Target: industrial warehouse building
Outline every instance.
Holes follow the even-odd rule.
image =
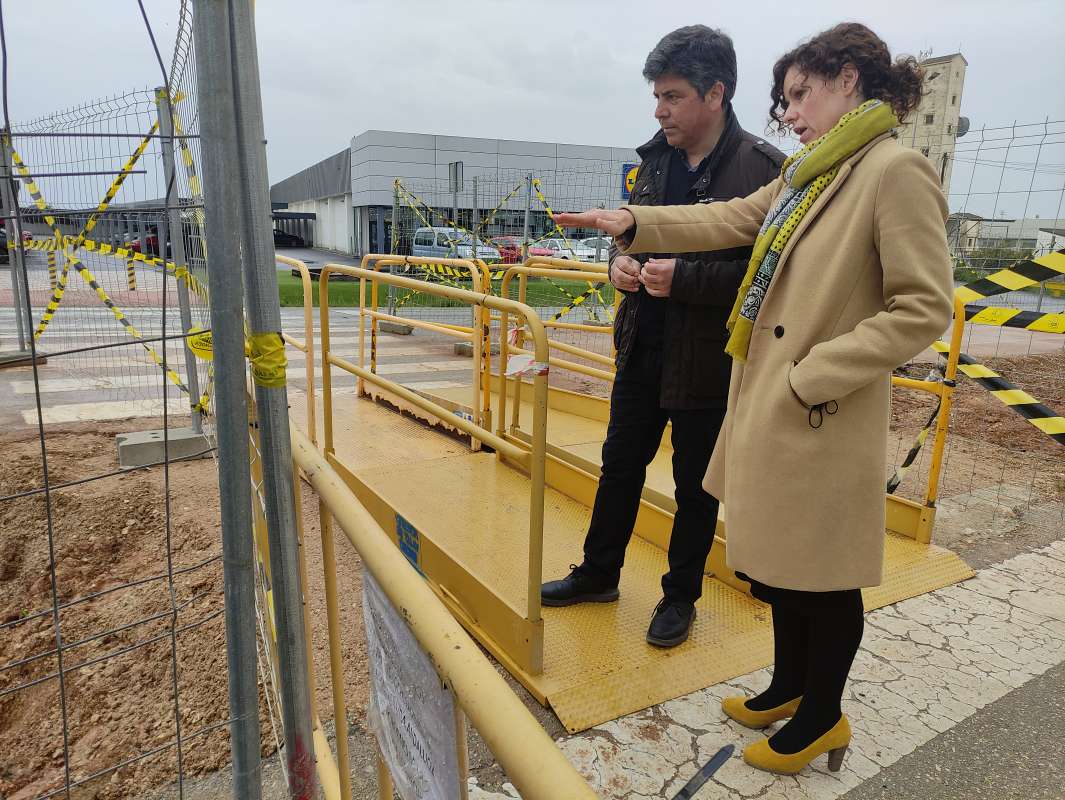
[[[550,203],[562,198],[561,208],[617,205],[626,199],[625,178],[639,162],[635,150],[614,147],[447,136],[432,134],[371,130],[354,137],[349,147],[270,187],[276,227],[302,236],[309,245],[358,255],[389,250],[391,209],[395,199],[394,182],[397,178],[424,202],[447,210],[449,218],[457,205],[460,223],[467,225],[474,207],[482,219],[511,193],[507,206],[493,218],[498,226],[512,226],[528,204],[525,188],[513,192],[529,174],[541,181],[540,190]],[[462,163],[462,189],[452,193],[449,186],[449,164]],[[535,203],[539,219],[544,219],[542,204]]]

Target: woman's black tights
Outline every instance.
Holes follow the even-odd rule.
[[[790,754],[803,749],[834,726],[842,715],[841,700],[845,684],[863,633],[864,623],[861,593],[858,589],[829,592],[807,592],[773,589],[771,603],[774,631],[774,669],[771,684],[765,692],[747,701],[746,706],[753,710],[768,710],[802,695],[803,699],[796,714],[770,738],[770,746],[779,753]]]

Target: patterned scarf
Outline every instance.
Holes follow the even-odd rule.
[[[740,287],[727,326],[731,333],[725,351],[738,361],[746,361],[753,326],[781,255],[796,228],[819,196],[837,175],[841,163],[875,138],[897,126],[899,122],[888,105],[879,100],[869,100],[843,116],[831,130],[790,157],[783,163],[781,173],[786,185],[769,212],[757,236],[746,274]]]

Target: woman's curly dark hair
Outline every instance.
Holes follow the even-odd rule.
[[[784,78],[789,68],[795,66],[809,75],[831,80],[838,76],[845,64],[852,63],[859,73],[860,90],[866,99],[878,99],[888,103],[901,121],[917,107],[923,94],[923,70],[913,56],[899,56],[893,63],[886,43],[865,25],[853,22],[840,24],[815,36],[782,56],[774,65],[769,114],[779,131],[787,128],[782,119],[788,105],[783,88]]]

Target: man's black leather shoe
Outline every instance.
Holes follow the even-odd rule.
[[[674,601],[664,598],[656,607],[647,634],[646,639],[650,644],[661,647],[673,647],[682,643],[688,638],[691,626],[696,616],[696,611],[693,604],[678,601]]]
[[[616,601],[620,596],[617,586],[591,574],[582,567],[570,564],[572,572],[563,579],[543,583],[541,587],[541,603],[547,606],[566,606],[587,602],[603,603]]]

